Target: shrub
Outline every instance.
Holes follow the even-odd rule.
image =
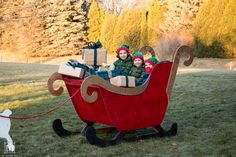
[[[193,26],[193,33],[195,37],[196,52],[196,56],[201,57],[236,57],[236,47],[235,49],[236,41],[236,4],[236,0],[220,0],[222,1],[215,0],[211,0],[204,3],[200,9],[196,19]]]

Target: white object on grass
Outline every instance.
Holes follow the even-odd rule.
[[[13,141],[9,134],[11,123],[10,118],[6,118],[0,117],[0,138],[2,138],[6,139],[7,143],[7,146],[8,150],[13,152],[15,151],[15,147],[13,143]],[[12,114],[12,111],[8,109],[7,109],[1,113],[0,114],[0,115],[8,117]]]

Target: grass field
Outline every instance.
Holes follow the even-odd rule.
[[[32,157],[39,156],[77,156],[81,157],[86,156],[99,156],[103,157],[107,156],[111,157],[116,156],[138,156],[136,157],[152,156],[189,157],[194,156],[231,157],[236,156],[236,71],[220,70],[213,70],[209,71],[205,71],[182,73],[178,74],[176,80],[168,110],[163,123],[164,128],[168,128],[173,121],[179,124],[179,131],[176,137],[166,138],[155,138],[133,142],[124,142],[118,145],[106,148],[99,148],[95,146],[89,145],[84,136],[79,135],[67,138],[59,138],[53,131],[51,125],[53,120],[57,118],[61,118],[65,127],[69,130],[77,130],[82,127],[82,123],[78,118],[70,102],[65,106],[47,115],[31,120],[20,121],[18,120],[12,120],[12,127],[10,133],[15,143],[16,149],[15,154],[4,154],[3,149],[3,140],[0,138],[0,156],[15,156],[19,157],[32,156]],[[57,70],[57,66],[50,65],[26,64],[0,63],[0,112],[7,108],[11,108],[13,112],[13,116],[22,116],[33,115],[47,110],[58,105],[68,98],[67,91],[60,97],[52,97],[47,90],[47,80],[50,75]],[[107,135],[102,136],[107,137]]]

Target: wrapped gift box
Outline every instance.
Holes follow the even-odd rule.
[[[107,63],[107,54],[105,49],[82,49],[82,58],[86,65],[94,65],[94,64],[98,65],[102,65],[102,63]]]
[[[105,79],[107,79],[121,75],[121,70],[109,70],[105,71],[97,71],[96,74],[97,75]]]
[[[65,75],[74,77],[83,78],[85,77],[86,73],[83,69],[77,67],[73,68],[73,67],[67,64],[62,64],[59,66],[58,73]]]
[[[118,76],[111,78],[110,81],[111,84],[121,87],[135,87],[135,77],[129,76]]]

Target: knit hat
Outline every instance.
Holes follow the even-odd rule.
[[[141,59],[144,64],[144,62],[143,53],[141,52],[135,52],[131,55],[133,56],[132,61],[133,61],[137,58]]]
[[[151,64],[154,68],[154,65],[158,63],[158,59],[157,61],[156,57],[151,57],[149,58],[143,62]]]
[[[125,50],[128,54],[129,52],[129,46],[125,44],[122,44],[116,51],[116,52],[118,55],[120,51],[123,50]]]

